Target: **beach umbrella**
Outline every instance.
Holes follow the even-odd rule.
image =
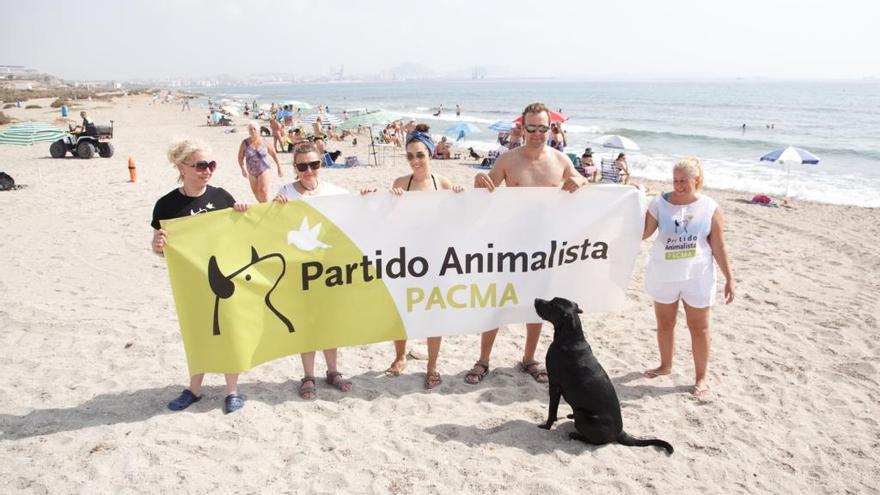
[[[499,132],[508,132],[512,130],[513,126],[513,122],[507,121],[499,120],[488,126],[488,129]]]
[[[384,125],[400,119],[400,115],[383,110],[375,110],[358,115],[350,118],[340,125],[339,126],[339,130],[348,130],[356,128],[360,126]]]
[[[304,124],[312,124],[316,122],[318,117],[320,116],[324,126],[334,125],[335,126],[339,125],[343,123],[341,119],[330,113],[325,112],[323,113],[314,113],[307,115],[302,118],[300,122]]]
[[[372,131],[372,125],[385,125],[400,118],[401,117],[397,114],[383,110],[374,110],[376,111],[367,112],[350,118],[339,126],[339,130],[351,130],[363,126],[368,128],[370,135],[370,145],[371,149],[370,154],[373,156],[375,165],[378,166],[378,159],[375,147],[375,142]]]
[[[778,149],[766,154],[760,158],[760,161],[767,161],[780,164],[785,164],[787,168],[786,191],[786,197],[789,193],[791,163],[802,164],[817,165],[820,160],[817,156],[805,150],[791,146],[782,149]]]
[[[456,136],[456,141],[464,139],[467,134],[476,132],[480,132],[480,129],[476,126],[472,124],[464,122],[466,123],[460,123],[450,126],[445,129],[445,133]]]
[[[239,108],[235,106],[231,105],[224,105],[220,107],[222,112],[230,116],[235,117],[239,117],[241,114]]]
[[[553,111],[549,111],[550,115],[550,119],[551,123],[554,122],[560,123],[569,120],[569,117],[559,112]],[[513,123],[520,123],[524,120],[521,114],[520,116],[513,120]]]
[[[0,144],[31,145],[40,142],[50,142],[58,140],[66,134],[65,131],[54,126],[39,122],[26,122],[24,123],[15,124],[4,129],[0,130]]]
[[[635,151],[640,149],[636,143],[630,139],[619,135],[604,135],[593,141],[597,144],[605,148],[624,150],[631,150]]]
[[[307,110],[313,108],[313,106],[305,102],[296,100],[286,100],[280,104],[289,106],[294,109],[303,109]]]

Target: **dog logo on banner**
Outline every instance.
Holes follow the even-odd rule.
[[[220,335],[220,299],[227,300],[233,297],[238,286],[250,284],[254,277],[252,273],[258,270],[269,271],[269,281],[272,285],[265,294],[264,301],[267,308],[283,323],[290,334],[295,331],[294,326],[288,318],[275,308],[270,298],[272,293],[278,285],[286,271],[286,261],[280,253],[271,253],[260,257],[255,248],[251,246],[251,262],[228,275],[224,275],[220,269],[215,255],[210,257],[208,265],[208,277],[210,286],[215,296],[215,301],[213,313],[213,335]],[[272,281],[274,273],[277,273]]]

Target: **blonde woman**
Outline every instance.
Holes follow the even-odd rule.
[[[180,185],[158,200],[154,207],[151,225],[154,229],[151,247],[156,254],[164,257],[164,248],[168,242],[167,233],[160,227],[160,221],[164,220],[209,212],[231,207],[243,212],[247,206],[236,202],[228,192],[221,188],[213,187],[208,184],[217,166],[217,162],[212,157],[210,150],[204,144],[191,140],[182,140],[171,145],[167,154],[168,159],[178,171]],[[190,377],[190,384],[179,396],[168,404],[168,408],[175,411],[183,410],[202,399],[201,390],[204,374],[195,374]],[[244,407],[244,398],[237,393],[238,374],[225,374],[227,396],[224,401],[224,412],[228,414]]]
[[[645,220],[643,239],[647,239],[656,231],[658,235],[651,249],[645,275],[645,289],[654,301],[660,362],[660,366],[645,371],[644,376],[651,378],[671,373],[673,361],[674,333],[680,300],[684,308],[687,325],[691,335],[692,350],[696,376],[692,394],[699,399],[710,395],[706,377],[710,350],[710,309],[715,300],[717,266],[725,278],[724,300],[727,305],[734,300],[735,284],[724,239],[722,210],[714,200],[700,193],[704,179],[703,171],[699,158],[686,158],[673,167],[673,190],[655,197],[649,205]]]
[[[279,178],[284,175],[274,147],[267,147],[261,138],[258,122],[251,121],[248,125],[249,136],[241,142],[238,157],[238,162],[241,170],[242,176],[248,178],[253,194],[258,202],[266,202],[269,198],[269,176],[264,173],[270,169],[269,156],[274,161]]]

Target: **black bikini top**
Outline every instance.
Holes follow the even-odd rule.
[[[413,180],[414,174],[411,174],[408,183],[406,190],[407,191],[409,191]],[[431,177],[436,191],[438,188],[436,180],[433,174],[431,174]]]

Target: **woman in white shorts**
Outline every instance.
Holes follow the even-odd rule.
[[[701,164],[698,158],[685,158],[673,167],[673,191],[659,195],[650,202],[646,215],[643,238],[647,240],[656,230],[658,234],[650,251],[645,278],[646,293],[653,298],[657,327],[657,338],[660,356],[660,366],[643,372],[646,377],[653,378],[671,373],[673,358],[674,336],[679,300],[683,301],[687,325],[690,330],[696,377],[692,392],[698,399],[709,395],[706,377],[710,344],[709,326],[711,306],[715,303],[716,263],[726,280],[724,294],[725,304],[734,300],[735,286],[723,236],[723,214],[717,203],[707,196],[700,194],[704,178]]]

